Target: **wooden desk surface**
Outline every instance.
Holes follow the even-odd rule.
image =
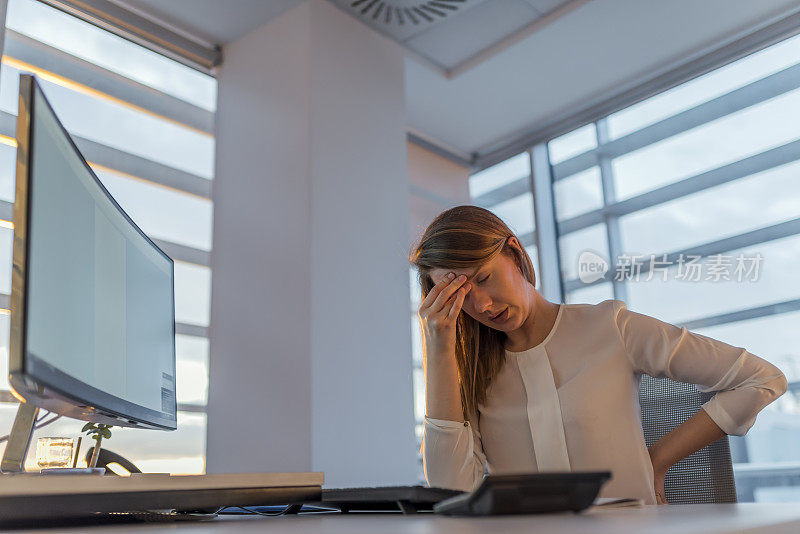
[[[429,533],[482,534],[555,532],[559,534],[586,533],[618,534],[625,532],[636,532],[681,534],[755,531],[767,533],[800,533],[800,503],[744,503],[738,504],[649,506],[614,510],[593,510],[580,514],[563,514],[476,518],[461,518],[437,516],[429,513],[413,515],[360,513],[340,514],[315,514],[295,516],[264,517],[252,516],[224,516],[208,522],[174,523],[153,523],[129,525],[107,525],[94,528],[81,527],[74,529],[48,528],[47,533],[68,532],[84,532],[97,534],[143,532],[159,529],[196,534],[214,534],[224,532],[234,532],[243,534],[271,532],[280,533],[370,534],[393,533],[425,534]],[[19,531],[29,533],[37,530]]]

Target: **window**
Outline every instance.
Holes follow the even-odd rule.
[[[548,148],[550,163],[554,165],[562,162],[597,147],[597,140],[596,131],[593,125],[589,124],[548,142]]]
[[[596,166],[556,181],[552,184],[555,202],[558,207],[557,220],[562,221],[583,214],[590,211],[602,208],[603,204],[603,195],[599,167]]]
[[[565,302],[571,304],[597,304],[605,300],[613,299],[613,289],[611,283],[605,282],[597,284],[589,285],[585,287],[579,288],[566,293]]]
[[[530,155],[526,152],[510,158],[494,166],[470,176],[469,183],[471,201],[475,205],[488,209],[503,220],[518,237],[533,261],[536,257],[535,232],[535,220],[533,208],[533,198],[530,181],[531,170],[530,165]],[[536,262],[533,269],[537,269]]]
[[[800,40],[795,38],[787,40],[738,60],[672,89],[665,91],[642,102],[629,107],[609,116],[609,126],[611,137],[615,139],[634,132],[659,121],[696,107],[713,99],[782,71],[796,64],[800,53]]]
[[[72,55],[168,94],[209,111],[216,111],[216,81],[212,78],[147,49],[132,45],[128,41],[49,7],[38,1],[24,0],[10,0],[8,4],[6,25],[7,29],[22,33],[42,43],[49,45]]]
[[[793,268],[800,259],[800,123],[794,117],[800,116],[800,37],[793,37],[547,142],[561,263],[561,279],[567,302],[598,302],[612,297],[626,301],[632,309],[746,349],[780,367],[790,381],[789,392],[760,413],[754,426],[744,438],[731,437],[737,490],[740,500],[800,500],[800,476],[794,475],[800,463],[799,450],[791,444],[800,440],[800,356],[795,326],[800,308],[800,289]],[[607,261],[609,269],[603,280],[585,284],[578,278],[578,256],[589,249]],[[641,271],[624,268],[637,254]],[[694,271],[686,267],[689,259],[695,262]]]
[[[628,302],[632,309],[675,323],[682,323],[745,309],[749,309],[800,298],[800,284],[786,284],[797,276],[794,266],[800,256],[800,234],[706,257],[695,263],[699,266],[692,274],[698,273],[700,279],[696,281],[691,279],[689,268],[683,268],[687,279],[678,278],[678,264],[668,267],[666,273],[658,272],[648,281],[649,275],[642,274],[637,281],[628,282]],[[742,258],[741,282],[734,272],[740,254]],[[745,276],[745,270],[753,266],[749,276]],[[745,261],[749,258],[756,258],[757,253],[761,260]],[[714,263],[725,268],[714,270]],[[754,273],[758,262],[758,274]],[[718,281],[715,272],[720,272]]]
[[[36,73],[51,104],[104,185],[138,225],[175,259],[175,270],[178,431],[166,432],[115,428],[110,446],[146,472],[201,473],[205,471],[205,441],[209,346],[207,336],[211,279],[207,256],[212,247],[213,204],[210,198],[210,182],[213,178],[214,138],[210,130],[198,129],[197,122],[212,124],[216,101],[216,80],[34,0],[9,0],[8,5],[4,54],[0,71],[0,115],[16,115],[19,72]],[[9,208],[14,199],[15,150],[11,143],[0,143],[0,208]],[[10,293],[11,223],[0,221],[0,297]],[[8,390],[7,376],[0,377],[0,425],[10,430],[17,406]],[[33,439],[45,435],[78,435],[83,423],[65,418],[36,432]],[[7,368],[9,321],[7,312],[0,315],[0,367]],[[24,54],[33,45],[48,56],[47,66],[37,64]],[[180,110],[169,118],[148,107],[157,100],[161,110],[171,107]],[[91,78],[74,65],[97,65]],[[125,87],[125,97],[106,91],[110,87]],[[34,468],[35,447],[31,447],[26,464]],[[13,134],[0,130],[0,141]]]
[[[605,258],[608,258],[609,252],[606,235],[606,228],[604,224],[598,224],[593,226],[569,233],[559,238],[559,247],[561,259],[561,268],[562,278],[566,280],[571,280],[578,277],[578,265],[581,254],[585,251],[593,252]]]
[[[521,179],[526,179],[529,173],[530,165],[529,159],[526,153],[523,153],[506,160],[494,166],[472,175],[469,180],[469,188],[471,199],[479,198],[483,195],[497,189],[515,182]]]
[[[796,123],[785,118],[800,116],[800,88],[751,106],[616,158],[613,163],[617,190],[620,198],[628,198],[682,180],[687,179],[784,145],[800,138],[800,129]]]
[[[800,354],[794,328],[800,308],[800,286],[791,283],[800,254],[800,123],[794,117],[800,116],[800,39],[799,35],[776,44],[560,136],[530,148],[537,169],[549,169],[551,190],[535,189],[541,203],[552,199],[555,232],[537,234],[532,213],[533,198],[521,175],[530,173],[522,154],[473,175],[470,182],[473,202],[496,212],[511,225],[524,230],[543,249],[558,251],[558,263],[546,261],[544,267],[556,271],[562,287],[549,289],[569,303],[597,303],[610,298],[622,299],[632,309],[747,349],[781,367],[790,382],[790,392],[763,411],[746,437],[731,439],[739,500],[800,500],[800,476],[792,474],[800,464],[800,454],[790,444],[800,440]],[[585,258],[606,264],[606,273],[599,279],[581,280],[581,265]]]
[[[213,215],[213,208],[211,200],[157,184],[125,175],[110,169],[95,166],[94,170],[105,186],[123,208],[151,238],[155,238],[207,251],[211,251],[211,242]]]
[[[42,89],[58,114],[59,118],[71,134],[205,178],[211,179],[213,171],[214,140],[210,135],[108,98],[99,97],[87,91],[73,89],[68,82],[58,79],[55,83],[40,75]],[[21,70],[14,58],[4,57],[3,77],[9,80],[0,86],[0,109],[9,113],[17,114],[18,74]],[[28,69],[36,74],[38,69]]]

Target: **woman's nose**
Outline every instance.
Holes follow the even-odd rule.
[[[487,310],[491,308],[491,299],[486,295],[484,295],[479,291],[476,292],[474,286],[473,289],[467,294],[467,298],[470,299],[473,308],[477,313],[484,314]]]

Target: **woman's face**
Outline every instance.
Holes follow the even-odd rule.
[[[494,329],[509,332],[519,328],[530,314],[531,301],[528,289],[531,285],[523,276],[514,259],[506,253],[502,253],[480,268],[454,269],[434,269],[429,273],[434,284],[443,280],[450,271],[457,276],[463,273],[472,286],[466,296],[461,310],[476,320]]]

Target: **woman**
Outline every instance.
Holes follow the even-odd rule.
[[[424,369],[426,385],[423,455],[425,475],[429,485],[469,490],[477,485],[485,472],[519,472],[611,470],[613,477],[602,489],[601,497],[639,497],[647,504],[667,504],[664,493],[665,472],[678,461],[727,434],[745,435],[759,411],[787,390],[787,380],[778,368],[745,350],[629,310],[621,300],[607,300],[597,305],[549,303],[535,288],[535,276],[530,259],[516,237],[499,218],[487,210],[472,206],[459,206],[441,213],[426,229],[410,260],[418,268],[423,298],[419,311],[424,341]],[[647,450],[641,425],[638,389],[642,373],[695,384],[702,391],[719,391],[694,415]]]

